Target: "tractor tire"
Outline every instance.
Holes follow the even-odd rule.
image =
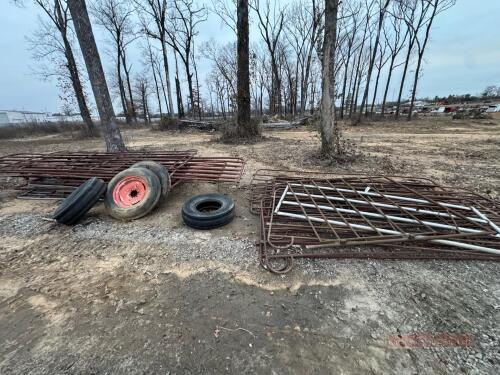
[[[152,171],[156,174],[160,181],[161,185],[162,196],[167,197],[171,189],[171,181],[168,169],[161,164],[153,161],[145,160],[147,161],[142,161],[134,164],[130,168],[142,167],[148,169]]]
[[[225,225],[232,221],[234,217],[234,210],[235,206],[233,200],[228,196],[220,194],[205,194],[201,195],[195,196],[186,201],[182,208],[182,217],[185,224],[190,227],[197,229],[211,229],[220,227]]]
[[[119,173],[109,182],[107,192],[105,198],[105,206],[108,213],[114,218],[125,221],[138,219],[146,215],[154,209],[158,202],[161,196],[161,184],[159,179],[156,174],[152,171],[143,167],[130,168]]]
[[[71,225],[75,224],[93,207],[104,194],[106,190],[106,183],[102,180],[96,177],[92,177],[86,181],[73,191],[69,196],[64,199],[54,213],[53,217],[59,224]]]

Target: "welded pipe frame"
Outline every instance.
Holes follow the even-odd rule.
[[[329,196],[325,195],[288,192],[289,186],[307,187],[319,189],[331,190],[361,193],[365,194],[369,193],[370,187],[368,185],[363,192],[359,191],[346,189],[334,188],[313,185],[297,184],[291,184],[289,183],[285,190],[288,195],[293,195],[317,198],[339,201],[347,201],[353,203],[377,206],[379,207],[400,209],[413,212],[452,218],[459,218],[458,216],[446,213],[403,206],[397,206],[383,203],[363,201],[355,199]],[[500,237],[500,228],[483,213],[474,207],[470,207],[461,205],[457,205],[441,202],[435,202],[444,207],[453,208],[457,208],[471,211],[476,214],[479,218],[467,217],[463,217],[468,220],[478,222],[483,224],[487,224],[494,229],[498,233],[495,237]],[[370,193],[371,194],[375,194],[379,197],[390,197],[394,199],[408,200],[412,200],[419,203],[427,202],[428,204],[433,203],[422,199],[417,199],[392,195],[386,195],[375,193]],[[283,202],[284,197],[279,201]]]
[[[279,211],[289,189],[289,185],[287,185],[274,211],[275,214],[282,216],[324,223],[328,223],[345,227],[370,231],[372,231],[383,234],[401,235],[405,235],[405,233],[387,229],[372,227],[366,225],[347,223],[340,221],[328,219],[327,220],[311,216],[302,215],[284,212]],[[484,252],[497,255],[500,255],[500,250],[492,248],[474,245],[450,240],[435,239],[429,241],[431,242],[466,249]],[[413,237],[417,240],[421,239],[417,234]],[[291,184],[290,185],[301,186],[305,186],[307,185],[295,184]],[[309,185],[312,188],[318,188],[317,186]],[[466,209],[473,210],[466,207]],[[348,190],[347,188],[342,190]],[[379,193],[377,196],[381,196]],[[389,195],[385,195],[387,198]]]
[[[293,195],[305,197],[311,197],[321,199],[326,199],[334,201],[346,202],[371,206],[375,206],[383,208],[399,209],[412,212],[444,217],[453,218],[461,218],[457,216],[452,214],[416,208],[403,206],[399,206],[383,203],[375,202],[371,202],[355,199],[339,197],[325,195],[313,194],[302,193],[296,192],[287,192],[287,195]],[[464,217],[468,220],[491,225],[489,219],[468,217]],[[499,231],[500,234],[500,228]]]
[[[306,184],[289,183],[288,185],[298,187],[317,188],[315,189],[334,191],[350,193],[356,193],[361,195],[365,195],[369,196],[386,198],[412,202],[417,203],[429,204],[433,203],[423,199],[404,197],[395,195],[387,194],[381,194],[373,192],[368,191],[371,187],[367,186],[364,191],[360,191],[356,190],[340,188],[328,187]],[[441,206],[449,208],[461,209],[469,211],[473,210],[469,207],[461,205],[457,205],[444,202],[435,202]]]
[[[377,218],[381,218],[408,223],[418,224],[422,223],[431,227],[446,229],[457,230],[462,232],[483,234],[487,234],[489,233],[476,229],[467,228],[432,222],[424,220],[418,220],[395,216],[391,215],[379,214],[371,212],[359,211],[348,209],[338,208],[320,205],[315,205],[311,204],[288,201],[285,200],[281,202],[281,205],[285,204],[289,205],[306,207],[311,208],[319,208],[330,211],[335,211],[341,213],[346,213]],[[500,234],[494,235],[500,238]]]

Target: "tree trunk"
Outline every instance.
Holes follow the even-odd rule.
[[[282,92],[281,90],[282,86],[281,75],[277,65],[276,66],[276,73],[275,71],[277,85],[276,86],[276,95],[277,95],[276,99],[277,111],[278,115],[282,115]]]
[[[159,88],[158,81],[156,73],[153,68],[152,72],[153,74],[153,81],[154,79],[156,93],[158,104],[160,116],[160,121],[163,116],[160,93]]]
[[[169,68],[167,54],[166,47],[166,43],[164,39],[160,39],[161,46],[162,48],[163,60],[165,73],[165,77],[167,88],[168,103],[169,111],[169,116],[172,117],[173,107],[172,97],[171,92],[171,87],[169,73]]]
[[[438,7],[439,0],[436,0],[433,6],[433,11],[429,20],[426,27],[426,31],[424,41],[421,47],[419,40],[417,40],[418,50],[418,59],[417,66],[415,71],[413,87],[411,100],[409,112],[408,116],[408,120],[411,120],[415,101],[416,97],[416,93],[417,87],[421,66],[422,61],[426,46],[429,38],[430,32]]]
[[[261,118],[263,115],[263,92],[264,88],[262,84],[260,85],[259,100],[259,111]]]
[[[184,115],[184,111],[182,95],[179,77],[179,73],[177,57],[176,53],[174,50],[175,64],[176,71],[175,73],[175,77],[176,95],[177,101],[178,117],[183,119]]]
[[[193,52],[191,56],[194,70],[196,86],[196,91],[198,111],[199,120],[201,121],[202,119],[202,106],[200,94],[200,87],[199,82],[198,71],[196,63],[194,56],[194,46],[193,48]]]
[[[149,39],[147,39],[148,53],[149,57],[149,61],[151,65],[152,72],[155,85],[156,93],[160,115],[160,120],[161,120],[163,116],[161,100],[159,87],[158,80],[155,67],[153,56],[150,43],[149,44]],[[160,79],[161,81],[161,76]]]
[[[409,112],[407,116],[407,120],[410,121],[412,117],[412,113],[414,108],[414,104],[416,97],[416,90],[418,82],[418,77],[421,66],[422,57],[419,55],[417,66],[415,71],[414,78],[412,93],[410,105]]]
[[[83,120],[84,124],[84,131],[87,136],[92,137],[96,135],[96,129],[94,124],[91,118],[90,112],[87,105],[85,96],[81,82],[75,58],[70,44],[66,36],[62,35],[64,46],[65,54],[67,61],[67,65],[75,95],[81,116]]]
[[[193,85],[192,81],[192,77],[193,75],[190,70],[190,65],[188,60],[184,61],[183,59],[184,67],[186,72],[187,84],[188,82],[189,100],[190,109],[188,112],[189,114],[189,111],[193,111],[195,106],[194,101]]]
[[[404,90],[404,86],[408,69],[410,60],[410,58],[414,43],[414,40],[412,39],[409,44],[405,62],[402,76],[398,95],[396,112],[395,113],[395,117],[399,119],[400,112],[400,108],[403,90]]]
[[[352,115],[353,98],[353,94],[355,82],[354,83],[355,71],[354,67],[356,64],[356,57],[355,55],[352,68],[350,70],[349,86],[347,92],[348,92],[349,106],[349,117],[353,116]],[[347,108],[346,111],[347,113]]]
[[[311,31],[311,37],[306,60],[304,77],[301,83],[301,113],[305,113],[305,108],[307,103],[310,72],[313,51],[316,43],[316,33],[319,26],[316,18],[315,20],[316,10],[316,4],[315,0],[312,0],[313,16],[313,25]]]
[[[330,156],[339,152],[338,130],[336,126],[335,111],[335,76],[334,72],[335,58],[336,33],[337,25],[338,0],[325,0],[325,22],[322,65],[322,86],[321,109],[320,129],[321,137],[321,151],[323,155]]]
[[[150,115],[149,106],[147,99],[147,98],[146,96],[145,103],[146,112],[147,124],[150,125],[151,123],[151,119]]]
[[[126,118],[126,123],[129,124],[131,123],[131,116],[130,116],[128,104],[124,86],[123,80],[121,76],[121,60],[120,53],[118,53],[116,64],[118,84],[120,95],[123,111],[124,115]]]
[[[95,41],[85,2],[85,0],[69,0],[67,2],[73,21],[75,30],[85,62],[101,121],[106,147],[109,152],[122,152],[126,150],[121,134],[117,126],[114,112],[98,50]]]
[[[158,109],[160,112],[160,120],[163,116],[163,111],[161,107],[161,103],[160,88],[158,84],[158,78],[154,69],[154,66],[153,68],[153,80],[155,81],[156,97],[157,101],[158,99]]]
[[[243,136],[254,136],[250,121],[251,114],[250,101],[250,83],[249,60],[249,32],[248,9],[248,0],[238,0],[237,9],[237,119],[238,133]]]
[[[155,68],[158,75],[158,79],[160,83],[161,91],[162,89],[163,98],[165,102],[166,108],[167,106],[166,111],[168,113],[172,113],[174,109],[170,109],[169,106],[165,88],[164,82],[161,71],[161,69],[155,62]]]
[[[381,52],[379,64],[376,78],[374,91],[371,105],[370,114],[373,116],[374,109],[377,95],[379,83],[382,67],[382,62],[383,58],[382,49]]]
[[[396,55],[391,56],[391,61],[389,69],[388,74],[387,80],[384,92],[384,95],[382,103],[381,114],[383,117],[385,114],[385,110],[388,93],[392,76]]]
[[[359,59],[358,64],[358,68],[356,72],[354,89],[353,106],[353,113],[355,114],[357,113],[358,105],[359,93],[362,81],[362,68],[360,64],[362,56],[360,56]],[[361,108],[360,111],[362,110]]]
[[[350,59],[351,57],[352,43],[353,42],[349,41],[347,55],[347,59],[345,63],[345,65],[343,81],[342,96],[341,103],[340,118],[344,118],[345,101],[346,97],[346,92],[348,76],[348,71]]]
[[[84,123],[84,132],[88,137],[92,137],[96,135],[96,129],[91,118],[90,112],[87,105],[85,96],[81,82],[77,64],[74,55],[72,48],[67,36],[67,24],[63,28],[59,23],[57,26],[62,38],[64,46],[64,51],[67,62],[67,66],[79,108],[82,119]],[[54,6],[59,20],[63,20],[61,5],[59,1],[55,1]]]
[[[148,120],[148,116],[147,99],[145,94],[145,90],[142,90],[141,93],[142,104],[143,110],[143,112],[144,122],[146,126],[149,122]]]
[[[122,51],[121,58],[122,56],[122,62],[125,73],[125,75],[128,91],[130,102],[130,111],[129,115],[133,118],[135,122],[137,122],[137,118],[135,106],[132,91],[131,81],[130,76],[130,72],[127,66],[125,51]]]

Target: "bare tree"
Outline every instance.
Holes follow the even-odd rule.
[[[130,123],[135,116],[135,110],[130,81],[129,71],[126,64],[126,47],[135,40],[131,19],[132,12],[122,0],[97,0],[92,8],[92,12],[98,24],[104,27],[111,35],[113,42],[114,51],[113,53],[116,66],[116,73],[121,100],[124,113],[127,123]],[[125,87],[122,76],[122,68],[124,69],[127,82],[128,93]]]
[[[316,0],[312,0],[310,9],[305,13],[309,15],[311,26],[308,45],[305,50],[305,56],[304,71],[301,77],[301,100],[300,109],[301,113],[304,113],[306,104],[308,99],[308,90],[310,83],[311,68],[313,61],[313,52],[319,42],[323,30],[323,26],[322,22],[323,18],[323,12],[324,12],[316,2]]]
[[[376,30],[376,34],[372,54],[369,62],[367,75],[365,89],[362,100],[361,107],[357,121],[359,122],[361,119],[362,113],[367,103],[370,85],[371,77],[373,70],[377,53],[379,49],[379,45],[381,32],[383,25],[384,19],[387,12],[387,9],[390,3],[390,0],[377,0],[379,6],[378,11],[379,11],[378,18],[378,24]],[[368,115],[368,112],[365,113]]]
[[[191,71],[191,56],[193,52],[193,47],[194,37],[199,33],[195,30],[199,24],[207,19],[207,12],[206,8],[202,7],[195,9],[193,0],[173,0],[173,9],[170,15],[170,26],[166,31],[168,38],[166,41],[177,53],[181,59],[185,69],[189,93],[189,101],[192,109],[195,109],[195,96],[193,90],[193,74]]]
[[[130,76],[132,65],[127,64],[127,58],[125,53],[122,53],[121,57],[122,61],[122,65],[124,70],[128,90],[130,99],[130,111],[132,118],[133,116],[134,121],[137,121],[135,102],[133,99],[131,80],[131,74]]]
[[[271,79],[270,66],[268,59],[267,47],[263,45],[263,41],[259,44],[253,44],[251,52],[251,87],[255,111],[262,117],[264,113],[264,91],[267,89],[270,93],[270,87],[269,83]]]
[[[325,25],[322,56],[322,87],[320,128],[321,140],[321,153],[327,157],[337,155],[341,152],[340,135],[336,122],[335,113],[335,90],[336,82],[334,73],[336,36],[337,30],[338,0],[325,0]]]
[[[357,51],[360,45],[356,44],[356,39],[360,25],[361,5],[360,3],[353,4],[349,2],[342,8],[345,12],[345,8],[350,13],[350,17],[343,16],[344,20],[349,20],[349,22],[342,22],[339,28],[339,32],[345,35],[344,43],[339,48],[339,52],[342,56],[342,61],[344,69],[343,76],[343,81],[341,95],[340,118],[344,118],[345,109],[348,104],[350,105],[351,97],[350,92],[352,85],[352,78],[356,59],[352,65],[351,62]],[[349,89],[347,85],[348,81],[350,82]]]
[[[175,79],[176,93],[176,97],[178,112],[178,116],[179,118],[183,118],[185,114],[184,111],[183,100],[180,82],[179,73],[179,69],[177,55],[177,53],[174,49],[175,70]]]
[[[162,104],[162,100],[161,98],[159,81],[161,81],[161,77],[162,76],[158,77],[158,71],[156,61],[157,60],[154,54],[150,43],[148,38],[146,38],[146,44],[145,53],[147,57],[147,61],[145,65],[149,65],[150,70],[152,75],[155,86],[155,91],[157,99],[159,112],[160,114],[160,118],[163,117]]]
[[[238,0],[211,0],[212,6],[209,10],[214,14],[220,19],[222,23],[228,27],[233,31],[236,36],[237,32],[237,10]]]
[[[167,48],[167,0],[134,0],[141,15],[140,17],[143,29],[148,36],[157,40],[160,42],[163,59],[164,71],[167,89],[169,115],[172,116],[173,104],[171,92],[171,88]],[[153,28],[149,25],[153,23],[155,27]]]
[[[203,101],[201,97],[201,92],[200,94],[201,89],[199,81],[199,78],[197,65],[195,57],[195,46],[193,41],[193,44],[191,58],[194,71],[195,81],[196,85],[195,98],[196,98],[195,103],[196,108],[200,120],[202,119],[203,105]]]
[[[73,49],[71,41],[70,16],[67,4],[65,0],[33,0],[36,5],[41,9],[47,20],[40,19],[40,28],[29,40],[33,53],[34,58],[38,60],[49,59],[52,66],[41,69],[37,69],[37,73],[43,77],[47,78],[52,75],[60,76],[62,75],[69,78],[80,113],[84,123],[84,133],[88,136],[95,136],[96,132],[95,127],[92,121],[80,75],[76,58]],[[60,63],[61,59],[65,63]]]
[[[353,66],[353,70],[352,72],[353,78],[350,90],[351,99],[350,101],[349,116],[351,117],[353,113],[357,113],[357,106],[359,93],[363,79],[363,72],[368,62],[370,51],[370,49],[366,50],[366,43],[369,38],[369,34],[371,19],[370,21],[371,13],[371,8],[370,6],[366,8],[366,12],[364,16],[364,24],[363,33],[360,41],[358,41],[358,46],[356,47],[357,53]]]
[[[212,39],[203,45],[202,50],[203,56],[213,62],[215,70],[222,78],[225,82],[225,87],[227,87],[230,97],[236,97],[237,93],[237,64],[236,47],[235,43],[230,43],[223,45],[221,45]]]
[[[71,14],[75,30],[85,62],[100,117],[107,150],[116,152],[125,151],[126,149],[119,130],[117,126],[114,112],[98,50],[95,41],[85,2],[85,0],[67,0],[69,10]]]
[[[419,34],[419,30],[413,27],[413,23],[407,23],[408,27],[413,29],[412,32],[416,37],[417,53],[417,64],[414,75],[413,85],[410,106],[408,114],[408,120],[411,120],[416,96],[418,82],[423,58],[429,38],[431,29],[435,18],[437,15],[452,7],[456,2],[456,0],[420,0],[422,12],[430,8],[428,18],[424,21],[425,27],[424,34],[421,38]]]
[[[372,101],[370,111],[370,115],[373,115],[374,111],[375,104],[378,92],[379,84],[382,70],[387,63],[390,59],[391,55],[388,51],[388,44],[386,39],[379,41],[379,52],[378,61],[375,62],[375,66],[377,69],[377,73],[375,81],[375,86],[373,92]]]
[[[420,1],[422,0],[405,0],[397,3],[398,8],[394,15],[397,17],[401,17],[408,26],[410,24],[414,26],[408,28],[409,33],[406,57],[404,61],[402,74],[397,101],[395,117],[399,118],[401,107],[402,96],[408,71],[411,63],[411,59],[418,32],[424,24],[429,5],[423,4],[425,8],[419,9]]]
[[[218,112],[222,114],[224,121],[227,118],[226,113],[226,101],[227,97],[229,97],[227,88],[227,84],[225,80],[221,78],[221,77],[216,68],[214,68],[209,74],[207,78],[207,85],[215,92],[216,98],[216,108]]]
[[[147,77],[145,74],[140,74],[136,79],[135,88],[138,96],[138,100],[141,105],[142,111],[142,116],[144,119],[144,123],[147,125],[151,123],[150,113],[148,101],[148,97],[150,93],[150,89]]]
[[[310,85],[310,71],[313,60],[313,52],[319,41],[322,29],[322,9],[316,4],[316,0],[312,0],[312,3],[300,1],[293,3],[288,7],[285,40],[292,49],[295,56],[286,59],[288,87],[292,94],[290,98],[293,101],[291,111],[294,116],[296,112],[296,106],[299,105],[299,112],[304,113],[307,101],[308,89]],[[282,53],[286,50],[285,44],[283,42]],[[298,98],[300,92],[300,103]]]
[[[251,0],[251,6],[257,14],[259,31],[267,47],[270,54],[270,58],[272,73],[272,92],[269,105],[270,112],[274,114],[281,114],[281,78],[278,66],[277,46],[284,28],[285,16],[285,11],[279,7],[279,3],[275,1],[271,9],[271,0],[265,0],[264,6],[261,5],[260,0]]]
[[[384,37],[387,45],[390,51],[390,61],[387,74],[387,78],[382,102],[381,113],[382,117],[385,114],[387,98],[392,77],[394,70],[403,63],[396,63],[396,59],[403,48],[408,37],[409,33],[409,28],[406,28],[406,31],[403,35],[402,30],[403,22],[401,17],[395,16],[390,18],[391,27],[389,32],[384,28]]]

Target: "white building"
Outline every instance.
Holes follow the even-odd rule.
[[[48,114],[41,112],[22,111],[8,110],[0,110],[0,126],[10,124],[15,124],[37,122],[46,122],[48,118]]]

